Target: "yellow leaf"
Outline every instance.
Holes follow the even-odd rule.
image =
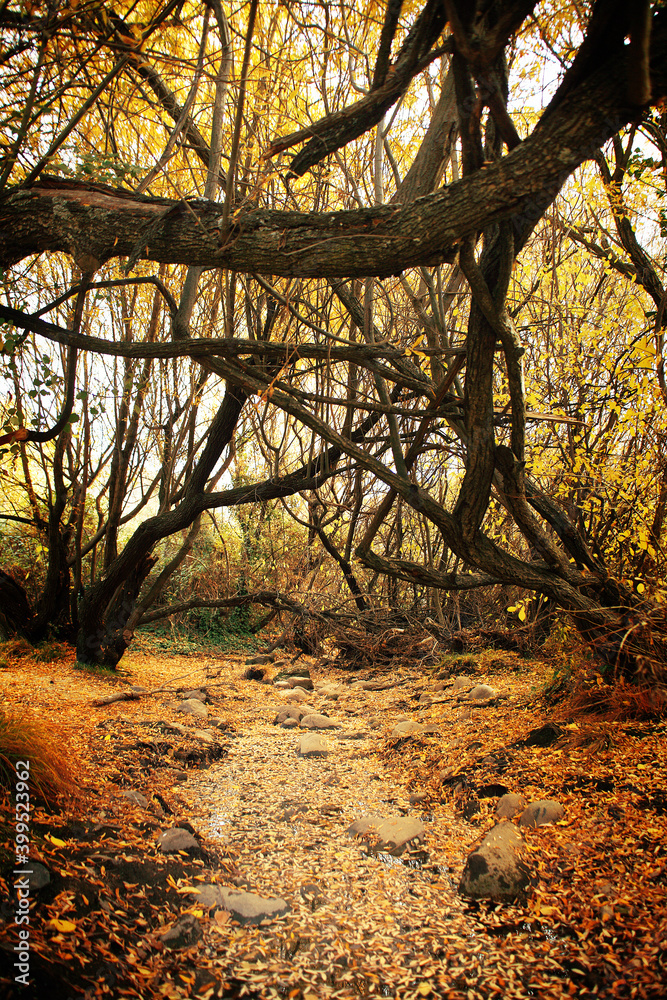
[[[67,846],[65,841],[62,840],[53,836],[47,835],[46,839],[48,839],[54,846],[59,847],[63,847]]]
[[[61,933],[70,933],[76,931],[76,924],[67,920],[61,920],[53,917],[49,922],[49,925]]]
[[[518,616],[521,621],[525,621],[526,619],[526,611],[524,607],[521,607],[519,611]]]

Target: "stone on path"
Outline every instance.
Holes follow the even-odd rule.
[[[121,795],[135,805],[145,809],[149,805],[148,800],[143,794],[135,790],[130,789],[122,792]]]
[[[296,686],[295,688],[287,690],[284,696],[286,701],[297,703],[304,703],[308,701],[309,696],[305,689]]]
[[[340,724],[327,716],[317,713],[313,713],[303,716],[300,720],[300,725],[302,728],[315,729],[320,729],[339,728]]]
[[[522,795],[513,793],[508,793],[499,798],[497,805],[495,814],[497,819],[502,819],[504,818],[511,819],[525,809],[526,805],[526,801]]]
[[[202,938],[203,932],[198,920],[191,914],[183,914],[173,926],[161,935],[161,940],[164,945],[172,949],[180,949],[189,947]]]
[[[363,837],[372,832],[377,833],[378,842],[375,846],[375,850],[393,853],[401,853],[407,844],[414,840],[422,840],[425,832],[425,827],[422,822],[412,817],[395,817],[385,818],[375,815],[358,818],[348,829],[348,834]]]
[[[291,688],[296,688],[298,687],[304,690],[313,690],[314,686],[310,676],[300,675],[293,675],[288,678],[287,681]]]
[[[280,724],[282,728],[286,729],[290,729],[297,728],[299,724],[297,719],[293,718],[287,718]]]
[[[520,820],[520,824],[525,827],[535,827],[559,821],[563,818],[564,814],[563,806],[559,803],[553,800],[539,800],[528,805],[521,815]]]
[[[195,849],[199,850],[200,846],[196,839],[186,830],[176,826],[165,831],[158,838],[158,847],[161,852],[166,853],[177,852],[183,850],[187,851]]]
[[[208,696],[206,691],[198,688],[199,689],[194,689],[183,692],[183,699],[188,700],[195,699],[204,702],[206,701]]]
[[[469,691],[468,696],[471,700],[485,700],[497,697],[497,690],[487,685],[481,684],[475,686]]]
[[[528,870],[522,859],[523,840],[519,831],[512,823],[504,822],[495,826],[468,857],[459,885],[459,893],[474,898],[486,898],[507,902],[515,900],[524,892],[529,880]]]
[[[410,735],[414,735],[422,733],[424,729],[423,725],[411,720],[400,722],[395,726],[390,735],[392,737],[401,737]]]
[[[300,739],[298,752],[300,756],[308,757],[313,756],[322,756],[329,753],[329,746],[323,737],[315,733],[311,733],[304,736]]]
[[[279,708],[273,722],[274,725],[281,725],[285,720],[290,718],[294,719],[299,723],[304,716],[308,714],[312,714],[315,710],[308,708],[291,705]]]
[[[17,866],[15,873],[21,878],[27,878],[31,893],[36,892],[47,886],[51,881],[51,876],[49,870],[43,865],[37,862],[31,860],[25,866],[25,876],[20,866]]]
[[[206,705],[200,700],[196,698],[182,700],[175,709],[178,712],[186,714],[190,714],[196,717],[207,718],[209,713]]]
[[[453,682],[452,689],[454,691],[461,690],[465,688],[469,688],[471,685],[471,681],[466,675],[460,675],[455,677]]]
[[[265,665],[273,663],[274,659],[273,654],[256,654],[256,655],[249,657],[245,661],[245,665],[248,666]]]
[[[210,884],[204,884],[191,892],[197,896],[197,902],[209,909],[224,909],[230,912],[233,918],[241,924],[257,924],[269,919],[281,916],[290,909],[289,904],[282,898],[266,898],[254,893],[233,888]]]

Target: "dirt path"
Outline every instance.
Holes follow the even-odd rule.
[[[372,677],[311,663],[312,680],[340,685],[337,700],[317,690],[304,696],[312,710],[327,713],[338,726],[321,732],[327,752],[307,757],[298,752],[304,730],[274,725],[277,710],[293,697],[269,684],[244,679],[242,657],[213,660],[132,655],[124,682],[169,691],[94,708],[92,700],[119,688],[64,664],[15,663],[0,678],[6,705],[40,720],[58,719],[57,734],[77,762],[83,795],[71,815],[50,815],[37,808],[31,819],[32,857],[48,870],[51,882],[31,899],[32,969],[43,995],[69,997],[191,998],[236,997],[342,1000],[363,997],[538,1000],[663,997],[667,965],[665,900],[667,825],[663,772],[653,766],[667,748],[665,724],[559,720],[563,736],[548,748],[525,739],[549,719],[535,693],[550,673],[549,667],[510,656],[480,656],[473,681],[491,684],[501,695],[486,706],[466,705],[430,672],[409,666],[379,679],[384,690],[366,690],[358,681]],[[456,891],[469,852],[492,825],[497,797],[503,786],[530,799],[558,798],[566,808],[563,823],[524,832],[532,883],[526,903],[512,906],[469,902]],[[422,823],[424,831],[398,857],[348,828],[367,815]],[[262,922],[246,923],[233,907],[211,904],[211,895],[249,893],[254,904],[278,911]],[[207,719],[178,714],[179,690],[201,687],[210,693]],[[163,853],[159,835],[176,826],[197,835],[193,853]],[[390,735],[401,718],[427,725],[427,730],[397,740]],[[0,957],[11,968],[12,929],[0,924]],[[166,942],[184,922],[196,933],[175,947]],[[12,974],[0,967],[0,993]],[[9,866],[4,864],[5,890],[11,894]],[[15,1000],[33,1000],[13,986]]]

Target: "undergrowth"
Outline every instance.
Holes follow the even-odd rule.
[[[0,711],[0,789],[12,793],[16,783],[16,764],[20,761],[29,761],[29,780],[31,800],[40,802],[49,808],[54,808],[61,799],[73,797],[75,786],[73,777],[63,752],[61,736],[40,724],[39,729],[34,722],[21,716]]]

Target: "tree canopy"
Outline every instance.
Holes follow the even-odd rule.
[[[4,517],[31,525],[48,553],[40,597],[28,616],[35,633],[55,625],[77,632],[80,659],[115,662],[189,550],[205,511],[278,503],[332,556],[360,611],[378,578],[427,594],[427,612],[442,618],[442,594],[513,586],[567,610],[605,664],[636,679],[664,680],[661,535],[667,498],[663,348],[665,315],[663,199],[667,166],[667,14],[662,3],[411,0],[223,4],[146,3],[4,4],[0,11],[3,142],[0,158],[0,265],[4,268],[3,343],[7,386],[5,479],[17,485]],[[159,571],[156,567],[159,542],[181,531],[183,545]],[[238,458],[244,440],[255,456],[242,471]],[[246,555],[254,543],[249,520],[241,532]],[[57,364],[42,350],[45,339],[56,346]]]

